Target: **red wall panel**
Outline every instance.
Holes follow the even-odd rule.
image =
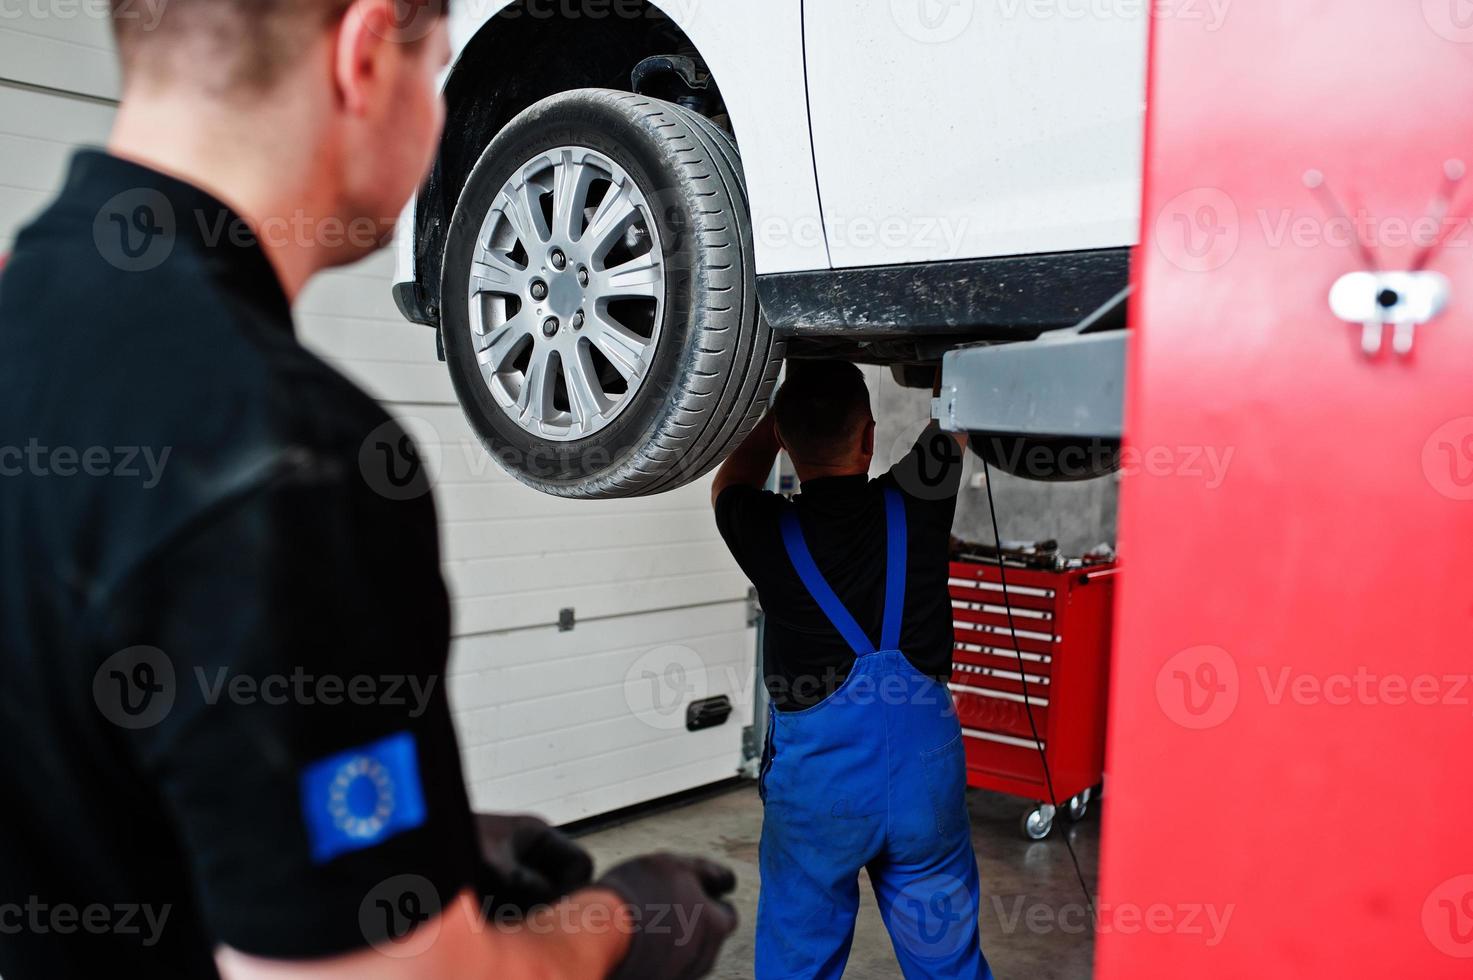
[[[1119,583],[1112,680],[1097,973],[1108,980],[1148,977],[1473,977],[1473,484],[1473,234],[1466,222],[1473,180],[1460,185],[1448,218],[1432,224],[1449,238],[1427,266],[1452,280],[1450,309],[1419,332],[1411,357],[1363,355],[1359,329],[1332,316],[1326,297],[1339,276],[1365,266],[1351,223],[1384,269],[1405,269],[1416,259],[1418,226],[1454,158],[1473,164],[1473,7],[1465,0],[1382,2],[1236,0],[1214,30],[1185,4],[1158,4],[1153,30],[1143,241],[1138,258],[1128,413],[1129,444],[1161,465],[1134,468],[1123,484],[1120,544],[1129,572]],[[1332,221],[1304,175],[1317,169],[1353,222]],[[1220,482],[1187,461],[1210,451],[1228,462]]]

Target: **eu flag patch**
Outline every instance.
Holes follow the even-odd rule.
[[[410,732],[404,732],[316,761],[304,768],[300,776],[301,803],[313,861],[319,865],[340,854],[374,846],[400,833],[423,825],[427,815],[419,773],[415,738]]]

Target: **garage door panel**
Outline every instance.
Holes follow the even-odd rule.
[[[633,539],[649,545],[670,545],[691,542],[709,543],[709,526],[714,518],[708,505],[623,515],[618,519],[610,519],[602,515],[576,516],[461,523],[446,541],[445,560],[453,562],[494,549],[501,555],[526,558],[545,554],[549,543],[564,535],[572,535],[592,549],[611,549]]]
[[[0,174],[0,240],[10,241],[39,213],[63,185],[69,161],[79,145],[104,143],[109,131],[113,110],[107,106],[15,88],[0,83],[0,159],[5,162]],[[6,62],[0,53],[0,67]]]
[[[0,77],[28,84],[101,98],[116,99],[119,93],[118,63],[112,50],[108,3],[103,0],[78,0],[74,3],[8,3],[0,23]],[[145,10],[161,4],[135,3],[147,23],[153,19]]]
[[[359,280],[361,285],[372,290],[371,294],[379,296],[381,305],[386,284],[393,283],[396,266],[392,248],[384,248],[335,273],[337,279],[355,278]],[[408,325],[412,331],[415,325]]]
[[[687,740],[671,738],[658,747],[644,745],[615,750],[590,758],[493,779],[471,779],[471,804],[479,811],[513,810],[540,814],[554,823],[565,823],[712,783],[713,773],[725,768],[724,777],[736,776],[735,759],[740,747],[740,729],[731,725],[696,734]]]
[[[298,334],[304,344],[325,358],[334,358],[350,352],[354,360],[394,363],[420,363],[428,343],[430,359],[422,362],[444,371],[434,357],[434,336],[429,330],[408,328],[401,318],[369,317],[338,313],[309,312],[299,305],[297,312]]]
[[[496,705],[468,708],[457,707],[455,717],[456,727],[462,746],[490,746],[498,743],[500,729],[499,724],[502,713]],[[469,772],[469,758],[462,760]],[[457,706],[464,703],[456,701]]]
[[[449,561],[465,560],[488,554],[545,554],[572,533],[591,548],[605,547],[607,539],[618,543],[636,540],[628,535],[642,533],[647,527],[663,541],[686,540],[710,540],[715,524],[708,500],[693,492],[680,497],[684,506],[667,507],[662,504],[677,502],[672,495],[627,502],[632,505],[626,513],[589,502],[584,508],[570,502],[558,513],[503,514],[479,519],[446,519],[445,526],[453,531],[447,535],[445,557]],[[443,519],[450,511],[440,495],[436,498]],[[508,488],[507,497],[514,497],[522,488]]]
[[[46,162],[63,163],[82,145],[101,145],[107,139],[115,112],[111,105],[80,98],[73,98],[6,85],[0,82],[0,129],[7,135],[34,145],[48,155],[43,158]],[[45,184],[59,186],[65,171],[59,170],[44,174]],[[26,166],[25,160],[8,161],[11,165]]]
[[[731,693],[748,678],[733,676],[753,659],[745,648],[742,604],[733,603],[730,612],[712,607],[706,617],[734,619],[727,631],[688,635],[642,637],[623,647],[610,640],[610,649],[566,659],[549,658],[544,651],[524,664],[505,667],[503,676],[507,689],[517,691],[516,699],[507,701],[509,713],[516,718],[515,732],[537,733],[561,726],[558,718],[574,717],[585,723],[628,714],[663,710],[669,704],[659,701],[662,681],[669,679],[663,675],[668,668],[679,666],[679,689],[697,699]],[[619,710],[604,714],[592,709],[592,702],[586,699],[579,710],[573,712],[571,698],[595,695]],[[567,673],[576,669],[581,682],[577,691],[569,691]],[[607,635],[601,623],[585,625],[587,631],[599,637]]]
[[[457,719],[468,714],[499,707],[506,697],[505,687],[498,672],[493,669],[475,672],[451,673],[446,679],[451,705]],[[452,671],[455,662],[452,656]]]
[[[472,465],[484,473],[484,477],[457,481],[437,481],[434,486],[436,503],[442,517],[450,525],[471,524],[493,521],[547,519],[572,520],[583,518],[617,521],[622,519],[677,510],[683,512],[701,509],[710,514],[710,477],[669,493],[649,497],[599,501],[575,501],[535,493],[507,476],[478,446],[472,446],[475,457]],[[717,533],[713,516],[709,526],[710,538],[715,541]],[[456,447],[457,453],[466,447]]]
[[[660,731],[655,738],[649,735],[656,731],[638,717],[626,716],[584,723],[551,732],[519,738],[509,738],[504,731],[498,742],[500,759],[497,779],[510,786],[520,776],[531,776],[535,782],[540,774],[557,768],[571,758],[583,763],[610,757],[622,760],[634,755],[634,767],[621,760],[626,772],[635,775],[645,772],[652,761],[685,762],[720,754],[727,741],[724,726],[693,732],[680,729]],[[734,775],[738,756],[726,754]]]
[[[4,173],[0,175],[0,185],[8,190],[24,192],[38,196],[45,202],[58,186],[73,149],[65,144],[37,140],[9,133],[0,133],[0,158],[5,161]],[[0,126],[10,127],[12,119],[4,108],[0,106]],[[11,228],[10,222],[21,220],[7,214],[0,217]]]
[[[467,773],[477,807],[540,811],[563,822],[678,791],[733,774],[740,752],[741,728],[750,722],[755,666],[755,631],[746,626],[746,603],[723,603],[699,609],[678,609],[583,624],[566,633],[545,627],[458,640],[453,657],[449,691],[457,711]],[[683,728],[684,706],[688,701],[721,694],[729,695],[737,709],[723,726],[691,734]],[[656,704],[649,695],[651,678],[661,683]]]
[[[438,359],[433,331],[406,321],[394,306],[391,293],[392,261],[384,251],[346,268],[316,278],[297,301],[298,334],[304,344],[378,399],[389,404],[414,405],[406,414],[422,417],[421,406],[442,405],[459,410],[446,367]],[[447,413],[433,429],[438,432],[454,431],[456,440],[472,438],[462,419],[457,426]],[[419,429],[414,434],[423,443]]]
[[[517,807],[522,811],[536,814],[555,824],[568,823],[637,804],[663,795],[697,788],[711,782],[709,772],[718,760],[711,758],[662,768],[658,771],[631,777],[618,783],[581,788],[563,786],[550,799]],[[508,796],[499,786],[483,783],[473,783],[471,791],[472,804],[480,810],[492,809],[495,800]]]
[[[631,606],[645,611],[709,602],[711,596],[746,595],[747,581],[738,571],[610,583],[571,590],[561,589],[538,593],[499,593],[478,598],[458,599],[454,607],[455,628],[458,635],[556,622],[560,608],[574,608],[578,617],[585,619],[627,615]]]
[[[461,684],[472,676],[530,665],[546,668],[557,665],[556,673],[565,673],[587,658],[615,651],[643,650],[672,643],[690,643],[746,629],[745,599],[741,602],[714,603],[697,608],[677,608],[582,623],[567,631],[538,627],[519,630],[508,630],[458,637],[454,644],[449,669],[452,696],[462,693]],[[499,696],[480,702],[484,704],[508,703],[538,696],[530,690],[512,690],[502,685]],[[751,649],[742,654],[750,659]]]
[[[0,186],[0,228],[5,230],[7,238],[13,239],[39,212],[45,205],[51,195],[43,192]]]
[[[318,354],[328,360],[343,374],[378,400],[388,405],[395,403],[423,403],[454,404],[454,393],[443,365],[434,362],[434,356],[431,350],[430,363],[414,364],[401,361],[371,361],[333,355],[318,348]]]
[[[362,271],[370,259],[314,280],[304,291],[297,302],[298,312],[356,316],[396,323],[405,335],[429,339],[429,357],[435,359],[433,332],[428,328],[405,321],[393,303],[390,288],[392,272],[382,278],[377,278]],[[370,355],[371,347],[356,352],[362,355]],[[296,234],[306,234],[310,231],[305,228]]]
[[[24,114],[44,97],[0,86],[0,159],[6,161],[2,179],[5,186],[34,191],[49,199],[61,186],[70,160],[77,148],[76,143],[36,137],[20,130],[32,128],[26,125]],[[97,120],[78,120],[78,130],[87,134],[84,139],[101,143],[107,139],[106,125],[95,125]]]
[[[666,656],[659,645],[617,652],[596,670],[605,680],[598,686],[568,690],[566,666],[561,672],[550,666],[536,671],[536,677],[504,675],[505,683],[528,685],[526,697],[478,710],[498,717],[494,731],[508,747],[530,738],[551,745],[561,741],[564,735],[615,722],[625,726],[622,740],[604,741],[604,746],[642,741],[649,733],[633,725],[649,726],[654,720],[669,724],[667,734],[684,715],[685,702],[726,695],[736,705],[751,704],[752,664],[745,631],[720,637],[682,639],[682,648],[699,651],[706,665],[702,671],[678,675],[680,691],[658,674],[652,678],[640,666],[641,657]],[[581,662],[576,669],[581,676],[585,669]],[[665,701],[653,700],[665,694]]]
[[[573,549],[545,554],[540,560],[529,561],[524,558],[499,556],[449,564],[447,570],[458,591],[467,592],[479,582],[516,582],[519,587],[528,591],[561,586],[572,588],[625,580],[630,577],[659,578],[724,570],[729,567],[730,559],[711,548],[707,541],[674,545],[643,544],[612,549]]]

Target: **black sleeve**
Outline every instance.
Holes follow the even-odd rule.
[[[353,951],[428,918],[476,878],[476,843],[445,686],[449,629],[431,499],[392,500],[367,488],[353,463],[317,460],[244,496],[181,537],[145,576],[127,608],[129,636],[158,650],[172,675],[173,703],[161,721],[128,734],[135,764],[171,815],[202,914],[217,941],[249,954],[284,960]]]
[[[733,485],[724,489],[714,503],[717,527],[732,554],[749,578],[755,580],[751,566],[762,549],[756,544],[762,536],[774,534],[781,508],[786,502],[782,495],[747,485]]]
[[[887,476],[911,499],[911,513],[918,511],[929,515],[949,529],[953,520],[964,469],[964,455],[962,449],[951,435],[940,429],[939,424],[933,421],[921,433],[911,451],[892,467]]]

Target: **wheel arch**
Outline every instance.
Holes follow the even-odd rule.
[[[412,240],[414,281],[429,320],[438,322],[439,274],[450,218],[471,171],[488,142],[518,113],[544,98],[562,91],[590,87],[631,91],[630,71],[644,58],[659,54],[683,54],[693,57],[711,76],[711,87],[720,112],[726,112],[717,81],[704,56],[673,16],[647,0],[624,0],[602,7],[602,16],[579,12],[570,4],[549,4],[535,0],[514,0],[487,17],[462,48],[445,82],[446,124],[434,167],[416,199]]]

